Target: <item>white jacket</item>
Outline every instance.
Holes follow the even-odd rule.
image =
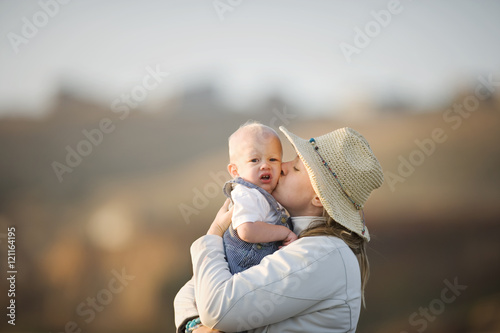
[[[233,276],[229,271],[225,257],[221,236],[207,235],[194,242],[191,248],[194,276],[179,292],[174,302],[177,327],[185,318],[196,315],[197,311],[204,325],[227,332],[249,331],[254,332],[355,332],[360,312],[361,298],[361,283],[359,265],[355,255],[341,239],[335,237],[319,236],[302,238],[263,259],[260,264]],[[294,218],[294,229],[303,229],[304,226],[299,226]],[[194,290],[196,302],[191,298]]]

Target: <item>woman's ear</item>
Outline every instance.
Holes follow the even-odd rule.
[[[236,165],[231,163],[232,164],[228,164],[228,171],[229,173],[233,178],[239,176],[237,167]]]
[[[315,196],[312,200],[312,202],[311,200],[313,206],[317,207],[321,207],[322,209],[323,205],[321,202],[320,198],[317,196]]]

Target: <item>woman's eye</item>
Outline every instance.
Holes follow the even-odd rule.
[[[301,170],[297,169],[294,165],[293,169],[296,171],[300,171]]]

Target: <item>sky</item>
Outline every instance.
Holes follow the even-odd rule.
[[[475,80],[478,75],[492,74],[500,79],[500,2],[452,0],[442,1],[393,0],[381,1],[275,1],[253,0],[176,1],[60,0],[18,1],[0,0],[0,116],[11,114],[39,115],[45,111],[62,84],[71,86],[73,90],[111,104],[113,100],[142,81],[150,68],[167,73],[158,88],[148,92],[148,99],[162,99],[175,94],[190,86],[212,82],[220,90],[225,102],[237,109],[277,91],[304,109],[317,110],[343,106],[364,95],[380,98],[397,93],[407,97],[420,107],[431,105],[449,97],[464,80]]]

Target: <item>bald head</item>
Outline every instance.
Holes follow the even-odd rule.
[[[244,124],[229,137],[229,153],[230,163],[234,163],[239,156],[239,153],[244,146],[250,144],[253,142],[258,142],[260,143],[267,142],[272,139],[277,139],[279,142],[279,137],[275,130],[268,126],[256,122]]]

